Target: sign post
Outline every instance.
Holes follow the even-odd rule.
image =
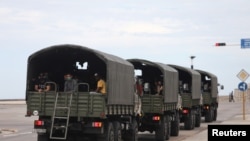
[[[237,77],[242,81],[244,81],[238,84],[238,89],[242,91],[243,91],[243,98],[242,96],[243,102],[243,120],[245,120],[245,92],[247,89],[247,83],[243,82],[249,77],[249,74],[243,69],[238,73]]]
[[[243,101],[243,120],[245,120],[245,92],[247,89],[247,83],[243,82],[241,82],[240,84],[239,82],[238,89],[242,91],[243,91],[243,97],[242,95]]]

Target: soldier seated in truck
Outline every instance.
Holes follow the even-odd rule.
[[[158,80],[156,80],[155,83],[155,91],[156,95],[162,95],[163,89],[162,81]]]
[[[49,81],[48,76],[48,74],[46,73],[40,73],[34,87],[35,91],[40,92],[46,92],[51,90],[51,87],[49,83],[46,83]]]
[[[102,78],[100,74],[96,73],[95,72],[94,76],[97,82],[96,90],[94,92],[90,92],[90,94],[101,94],[106,95],[106,83],[103,78]]]
[[[66,73],[64,76],[65,81],[64,86],[64,92],[73,92],[77,91],[77,82],[74,78],[73,80],[73,75],[70,73]]]

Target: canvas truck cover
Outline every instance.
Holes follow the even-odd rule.
[[[170,64],[167,65],[170,66],[178,70],[179,72],[179,78],[181,74],[180,73],[180,72],[184,72],[185,74],[183,75],[189,75],[187,76],[191,78],[191,83],[192,95],[192,99],[200,99],[201,95],[201,75],[199,74],[200,73],[192,69],[186,67]]]
[[[196,71],[198,71],[201,75],[202,79],[206,79],[204,78],[207,77],[211,80],[211,92],[212,98],[217,98],[218,96],[218,81],[217,76],[209,72],[201,70],[197,70],[197,68]]]
[[[90,48],[77,45],[66,44],[62,45],[57,45],[48,47],[40,50],[32,54],[28,57],[27,76],[27,91],[29,88],[29,84],[31,79],[40,72],[48,72],[51,80],[56,82],[59,86],[58,90],[62,90],[63,82],[64,81],[63,76],[66,72],[71,72],[84,82],[90,83],[90,86],[96,86],[96,83],[93,83],[94,73],[99,73],[103,76],[106,81],[107,93],[107,100],[108,104],[114,105],[118,104],[123,105],[133,105],[133,95],[134,91],[133,87],[134,81],[134,69],[132,64],[125,60],[119,57]],[[81,65],[87,62],[87,67],[84,69],[77,69],[77,63]]]
[[[161,74],[163,78],[163,87],[164,103],[174,103],[178,102],[178,72],[174,68],[167,66],[164,64],[156,62],[152,62],[147,60],[141,59],[126,59],[134,65],[135,69],[140,69],[148,73],[145,75],[149,75],[152,76],[157,74]]]

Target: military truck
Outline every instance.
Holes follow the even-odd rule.
[[[83,46],[68,44],[64,44],[47,47],[32,54],[28,57],[27,68],[26,98],[27,110],[26,117],[37,116],[38,118],[34,122],[34,129],[37,133],[37,141],[64,140],[83,140],[88,137],[92,140],[119,141],[124,140],[133,141],[137,141],[138,126],[137,119],[134,109],[134,68],[132,64],[122,58]],[[35,92],[33,81],[40,72],[47,72],[49,79],[46,83],[51,86],[51,90],[46,92]],[[72,92],[64,92],[64,74],[70,71],[77,80],[77,90]],[[107,93],[105,95],[97,93],[92,93],[96,87],[96,82],[94,79],[95,72],[101,74],[106,82]]]
[[[155,62],[150,61],[142,59],[126,59],[134,65],[136,77],[140,81],[139,85],[141,85],[143,92],[140,96],[141,102],[141,115],[138,120],[139,126],[138,128],[140,132],[148,131],[152,133],[155,132],[155,141],[163,141],[167,140],[172,136],[178,136],[180,125],[179,127],[180,120],[179,116],[178,99],[178,72],[174,69],[161,63]],[[163,85],[162,86],[163,89],[162,94],[156,92],[155,87],[155,81],[161,81]]]
[[[202,107],[201,100],[201,75],[196,71],[192,69],[185,67],[176,65],[168,64],[168,66],[170,66],[174,68],[178,71],[179,77],[179,93],[181,97],[182,101],[182,109],[180,112],[180,122],[185,124],[184,125],[184,129],[189,130],[195,129],[193,128],[196,127],[200,127],[201,121],[201,105]]]
[[[216,121],[217,119],[218,100],[218,88],[219,84],[217,78],[217,76],[209,72],[201,70],[195,69],[200,73],[201,77],[202,101],[202,105],[201,109],[202,117],[205,117],[205,122],[209,122]],[[223,87],[222,88],[223,90]]]

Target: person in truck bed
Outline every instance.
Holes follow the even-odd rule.
[[[75,92],[77,89],[77,82],[74,78],[73,80],[73,75],[70,73],[66,73],[64,76],[65,81],[64,86],[64,92]]]
[[[106,94],[106,83],[98,73],[95,73],[94,75],[97,82],[97,87],[95,91],[97,93]]]
[[[50,91],[51,87],[50,85],[51,84],[45,83],[49,81],[48,76],[48,74],[46,73],[40,73],[34,87],[35,91],[40,92],[45,92]]]

